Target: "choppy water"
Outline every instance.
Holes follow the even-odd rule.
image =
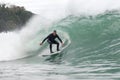
[[[34,61],[33,62],[29,60],[28,61],[24,60],[25,61],[21,61],[9,62],[1,63],[0,70],[0,79],[3,80],[57,80],[55,79],[60,80],[91,80],[119,80],[120,73],[119,72],[119,66],[116,62],[110,61],[97,61],[93,63],[87,62],[80,62],[79,65],[75,66],[71,65],[64,65],[57,62],[57,64],[55,60],[55,62],[46,63],[48,62],[40,63],[40,61],[36,61],[36,63],[33,63]]]

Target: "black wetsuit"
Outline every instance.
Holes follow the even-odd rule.
[[[62,44],[62,41],[58,35],[57,34],[55,35],[54,36],[52,32],[51,34],[46,37],[42,42],[43,44],[46,39],[47,41],[50,45],[50,52],[53,53],[52,50],[52,44],[57,44],[57,51],[59,51],[59,43],[55,40],[57,37]]]

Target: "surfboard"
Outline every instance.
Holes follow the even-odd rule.
[[[55,51],[56,47],[52,47],[55,49],[52,49],[56,52],[52,53],[48,53],[49,51],[49,49],[45,50],[46,51],[42,53],[46,53],[47,54],[42,54],[43,58],[45,56],[50,56],[57,55],[61,54],[64,50],[65,49],[69,46],[71,42],[69,41],[68,40],[68,44],[66,40],[67,45],[66,43],[66,45],[60,47],[60,51]]]
[[[63,50],[63,49],[59,51],[55,51],[54,53],[45,54],[41,56],[50,56],[60,54]]]

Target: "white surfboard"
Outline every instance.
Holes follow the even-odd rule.
[[[55,51],[54,53],[44,54],[41,56],[51,56],[56,54],[60,54],[64,49],[59,50],[61,51]]]
[[[65,46],[60,48],[60,51],[55,51],[54,53],[44,54],[41,56],[50,56],[59,54],[71,44],[68,44],[66,45]]]
[[[60,47],[60,51],[56,51],[56,47],[54,45],[53,49],[54,53],[48,53],[49,51],[49,49],[48,49],[43,52],[44,54],[41,55],[44,56],[50,56],[60,54],[62,54],[60,53],[70,45],[71,42],[68,38],[68,43],[62,47],[61,45]],[[67,40],[66,39],[66,41],[67,41]]]

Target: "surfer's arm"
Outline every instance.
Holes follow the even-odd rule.
[[[42,44],[47,40],[49,36],[47,36],[42,42]]]
[[[58,38],[62,45],[63,47],[64,45],[64,44],[60,37],[57,35],[57,39]]]
[[[39,44],[41,45],[52,35],[50,34]]]
[[[57,37],[61,43],[63,43],[60,37],[57,35]]]

